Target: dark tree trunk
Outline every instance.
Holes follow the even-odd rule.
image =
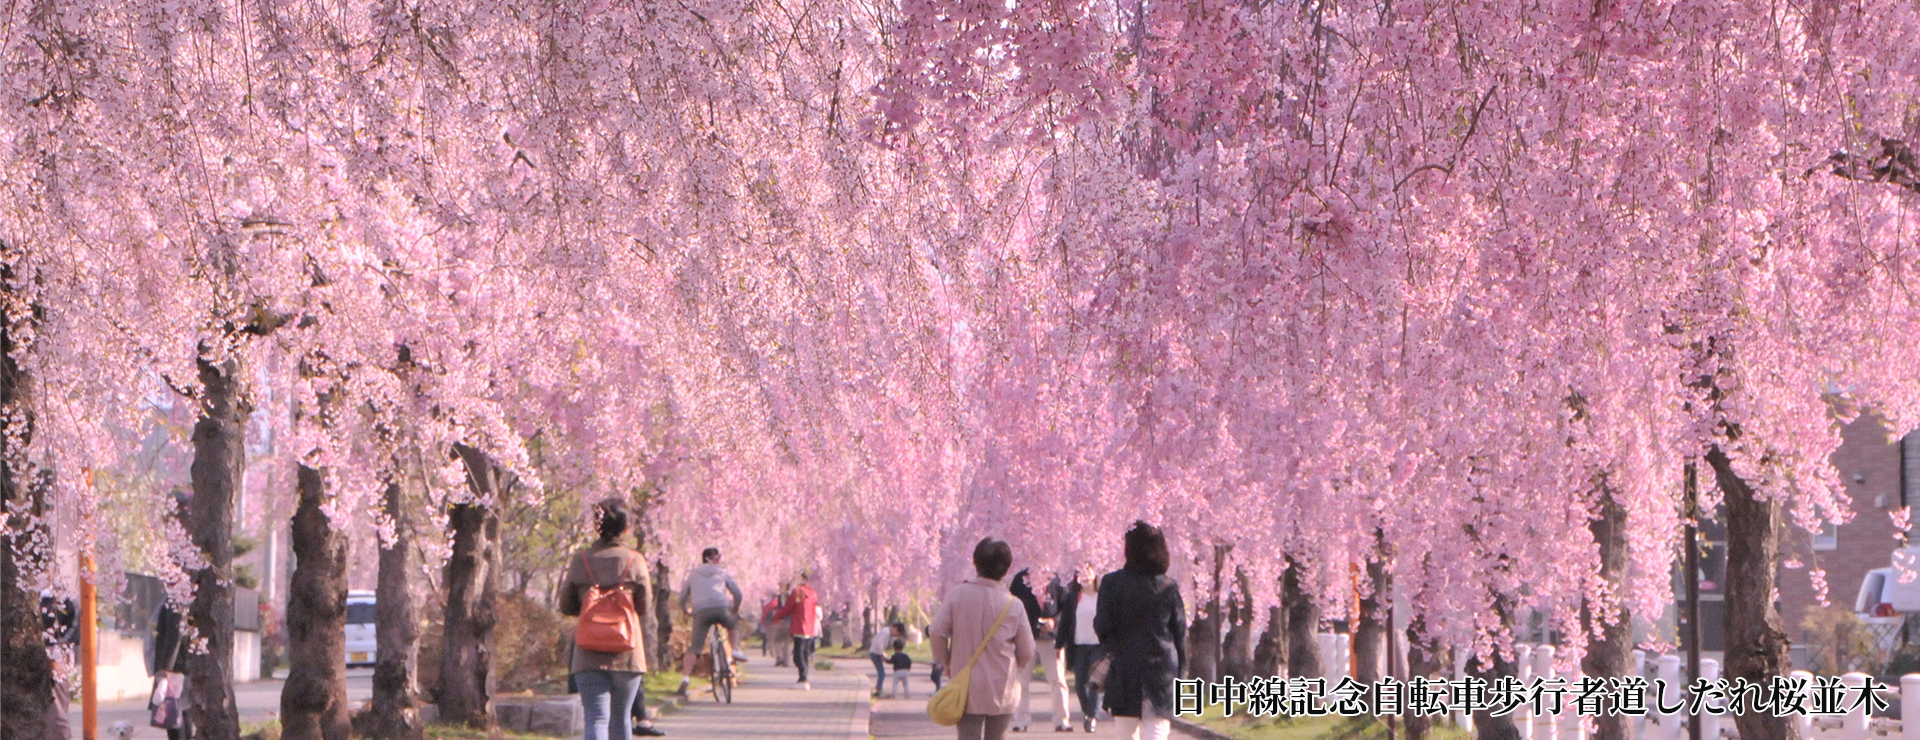
[[[1304,588],[1305,566],[1293,557],[1287,556],[1288,567],[1282,577],[1282,603],[1287,612],[1286,634],[1288,675],[1292,677],[1312,678],[1320,676],[1322,671],[1316,638],[1320,620],[1320,609]]]
[[[1281,676],[1287,661],[1286,638],[1286,610],[1279,606],[1268,607],[1268,620],[1266,628],[1262,631],[1254,651],[1253,664],[1253,674],[1264,677]]]
[[[1213,682],[1219,680],[1222,607],[1221,601],[1223,560],[1230,549],[1230,545],[1216,544],[1213,549],[1212,588],[1209,598],[1188,628],[1188,677]]]
[[[1599,577],[1611,586],[1610,604],[1597,605],[1582,602],[1581,623],[1590,639],[1581,662],[1583,675],[1611,679],[1625,676],[1632,646],[1629,617],[1623,590],[1629,555],[1626,538],[1626,510],[1612,497],[1610,489],[1602,482],[1594,516],[1588,523],[1600,557]],[[1630,740],[1630,724],[1626,715],[1606,713],[1594,717],[1593,740]]]
[[[1427,639],[1422,633],[1425,621],[1416,615],[1410,622],[1406,635],[1408,646],[1408,681],[1418,677],[1438,678],[1446,657],[1438,641]],[[1411,713],[1404,716],[1404,724],[1408,740],[1426,740],[1433,726],[1433,716],[1420,713]]]
[[[301,464],[297,472],[298,504],[291,525],[291,547],[297,564],[290,578],[286,616],[289,651],[289,672],[279,698],[283,737],[287,740],[347,740],[351,729],[345,682],[345,604],[347,593],[346,567],[348,540],[346,533],[333,527],[322,507],[330,502],[322,472]]]
[[[418,631],[418,608],[414,601],[411,585],[411,572],[416,565],[414,553],[414,535],[404,488],[398,480],[387,483],[382,507],[393,526],[393,540],[380,550],[376,591],[376,652],[370,720],[371,736],[388,740],[421,740],[423,725],[415,700],[415,690]]]
[[[670,644],[673,628],[671,601],[673,590],[669,582],[669,570],[663,561],[656,561],[653,572],[654,619],[657,641],[653,643],[656,661],[652,665],[660,666],[662,670],[672,670],[676,664],[671,660]]]
[[[24,447],[32,441],[34,417],[32,377],[15,362],[14,326],[30,321],[32,317],[17,315],[12,294],[0,300],[7,314],[0,317],[0,411],[13,419],[14,433],[0,435],[0,499],[8,510],[25,510],[33,513],[29,522],[10,521],[0,542],[0,643],[0,697],[0,740],[39,740],[48,724],[54,687],[52,666],[41,635],[37,595],[25,590],[31,585],[26,575],[39,564],[16,560],[16,551],[32,559],[41,553],[35,544],[45,533],[19,527],[22,523],[41,529],[46,499],[40,476],[26,460],[25,450],[13,448],[16,443]],[[7,244],[0,241],[0,291],[11,293],[15,278],[12,262],[20,256]],[[45,697],[47,701],[34,701],[30,697]]]
[[[1512,714],[1494,715],[1486,710],[1473,712],[1476,740],[1520,740],[1520,732]],[[1477,658],[1470,658],[1468,663],[1470,675],[1480,678],[1491,685],[1505,677],[1518,675],[1516,664],[1503,656],[1499,650],[1493,650],[1491,667],[1484,667]],[[1512,608],[1506,596],[1495,596],[1494,610],[1504,628],[1510,631],[1512,623]]]
[[[238,740],[239,732],[238,713],[231,684],[234,619],[232,526],[236,496],[241,486],[245,465],[245,441],[251,409],[241,362],[232,358],[216,363],[203,357],[198,363],[201,386],[201,416],[193,430],[194,457],[190,467],[193,495],[189,507],[188,526],[193,544],[206,556],[207,566],[191,573],[195,591],[189,610],[190,623],[204,643],[204,651],[194,650],[188,659],[188,715],[198,738],[205,740]]]
[[[1228,599],[1227,629],[1222,646],[1221,669],[1223,674],[1245,679],[1257,675],[1267,676],[1272,674],[1256,674],[1254,667],[1253,642],[1253,618],[1254,612],[1247,575],[1243,568],[1236,567],[1235,575],[1236,593]]]
[[[465,464],[475,501],[450,507],[449,524],[453,537],[452,551],[443,573],[447,594],[443,625],[443,645],[438,708],[443,721],[477,727],[489,726],[491,713],[493,633],[499,561],[498,524],[494,503],[500,491],[501,472],[484,452],[462,445],[455,449]]]
[[[1726,506],[1727,554],[1725,588],[1726,616],[1725,620],[1726,668],[1724,675],[1727,680],[1743,679],[1762,686],[1787,672],[1789,639],[1773,603],[1777,549],[1776,527],[1781,516],[1777,502],[1758,500],[1752,488],[1731,469],[1731,462],[1718,445],[1709,449],[1705,457],[1714,470]],[[1796,728],[1789,719],[1762,712],[1748,712],[1735,717],[1738,733],[1743,740],[1797,740]]]
[[[1376,683],[1386,672],[1389,655],[1387,638],[1390,627],[1390,600],[1391,576],[1387,569],[1385,545],[1383,541],[1376,539],[1376,556],[1367,562],[1366,569],[1371,591],[1360,601],[1358,618],[1352,646],[1357,670],[1356,679],[1364,684]]]

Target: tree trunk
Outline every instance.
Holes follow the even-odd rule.
[[[1472,714],[1476,740],[1521,740],[1520,732],[1512,714],[1495,715],[1482,709]],[[1497,683],[1504,677],[1518,675],[1516,664],[1496,649],[1492,655],[1492,666],[1484,667],[1476,657],[1468,660],[1469,674],[1485,681],[1490,685]],[[1504,629],[1510,632],[1512,623],[1512,608],[1507,597],[1496,595],[1494,606],[1495,613]]]
[[[1222,611],[1221,602],[1223,560],[1231,546],[1217,543],[1213,548],[1212,591],[1208,599],[1190,625],[1188,633],[1188,677],[1211,682],[1218,681],[1220,673],[1220,652]]]
[[[1445,663],[1444,651],[1437,640],[1429,640],[1421,633],[1425,629],[1423,618],[1416,616],[1411,621],[1406,633],[1408,648],[1408,680],[1423,676],[1436,679]],[[1422,713],[1408,713],[1403,718],[1408,740],[1426,740],[1433,726],[1433,716]]]
[[[1287,662],[1286,635],[1286,610],[1279,606],[1273,606],[1268,608],[1268,620],[1266,628],[1261,632],[1258,642],[1254,650],[1253,669],[1255,675],[1266,677],[1285,676],[1283,672]]]
[[[1588,523],[1600,556],[1599,576],[1609,585],[1612,603],[1603,605],[1597,612],[1594,604],[1582,602],[1581,623],[1590,639],[1581,662],[1583,675],[1611,679],[1625,676],[1632,646],[1629,616],[1623,590],[1629,555],[1626,538],[1626,510],[1612,497],[1610,489],[1602,482],[1594,518]],[[1604,713],[1594,717],[1593,740],[1630,740],[1629,716],[1612,713]]]
[[[1773,603],[1777,549],[1776,526],[1781,515],[1776,501],[1758,501],[1752,488],[1731,470],[1731,462],[1717,445],[1706,451],[1706,461],[1712,466],[1727,509],[1727,552],[1725,588],[1726,617],[1725,621],[1726,667],[1724,675],[1728,680],[1743,679],[1762,686],[1787,672],[1789,639]],[[1735,717],[1738,733],[1743,740],[1797,740],[1796,728],[1788,718],[1761,712],[1748,712]]]
[[[1312,678],[1320,676],[1322,672],[1316,637],[1320,620],[1320,609],[1304,588],[1305,566],[1289,554],[1287,558],[1288,567],[1282,577],[1282,602],[1287,612],[1286,636],[1287,644],[1286,652],[1288,673],[1291,677]]]
[[[21,526],[44,527],[45,495],[39,475],[27,461],[24,447],[31,443],[34,429],[33,387],[30,375],[15,362],[14,325],[28,321],[30,317],[13,315],[14,302],[9,294],[0,306],[9,309],[0,319],[0,412],[11,418],[13,429],[0,437],[0,499],[8,511],[23,510],[33,513],[30,521],[9,521],[0,545],[0,633],[0,695],[8,698],[0,703],[0,740],[24,740],[42,737],[49,718],[54,687],[52,665],[41,635],[37,595],[27,590],[31,585],[28,574],[37,564],[17,561],[16,553],[31,558],[41,555],[33,543],[45,540]],[[12,292],[14,249],[0,241],[0,291]],[[30,697],[45,697],[47,701],[33,701]]]
[[[232,684],[233,619],[232,562],[234,556],[231,538],[235,499],[242,484],[245,466],[245,441],[251,409],[241,363],[232,357],[217,363],[203,357],[197,362],[202,389],[201,416],[193,430],[194,457],[189,470],[193,491],[188,517],[191,540],[207,559],[207,566],[191,573],[195,591],[189,614],[192,627],[203,642],[204,650],[196,649],[188,657],[188,715],[198,738],[205,740],[238,740],[240,727]]]
[[[654,620],[657,641],[654,645],[656,662],[651,665],[660,666],[662,670],[672,670],[676,664],[671,660],[670,642],[673,629],[671,598],[673,591],[669,583],[669,571],[663,560],[656,562],[653,572]]]
[[[322,472],[302,464],[297,471],[298,502],[289,533],[296,566],[290,577],[286,617],[289,646],[289,672],[279,697],[283,738],[287,740],[347,740],[351,727],[346,695],[344,653],[347,585],[346,570],[348,539],[344,531],[334,528],[322,508],[330,500]]]
[[[403,484],[397,480],[388,482],[382,506],[393,527],[393,540],[380,550],[376,591],[376,661],[372,680],[373,692],[370,718],[370,736],[389,740],[419,740],[423,735],[423,724],[416,705],[415,669],[419,634],[418,613],[411,587],[411,573],[416,564],[414,554],[414,536]]]
[[[1365,564],[1371,592],[1360,601],[1358,618],[1352,647],[1357,667],[1356,680],[1369,685],[1378,681],[1386,672],[1388,659],[1387,636],[1390,629],[1390,600],[1391,576],[1387,569],[1385,545],[1376,531],[1376,554]]]
[[[452,551],[444,571],[447,596],[443,625],[443,644],[438,707],[442,721],[482,728],[490,724],[492,679],[491,670],[499,553],[498,522],[493,505],[499,492],[501,472],[486,453],[460,444],[455,450],[465,463],[475,501],[450,507],[449,524],[453,537]]]
[[[1244,569],[1237,566],[1235,572],[1236,594],[1228,599],[1227,623],[1228,627],[1222,644],[1221,667],[1223,675],[1230,675],[1243,680],[1258,675],[1266,676],[1272,674],[1256,674],[1254,667],[1252,624],[1254,612],[1247,575]]]

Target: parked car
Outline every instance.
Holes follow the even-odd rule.
[[[370,665],[374,663],[377,648],[376,629],[376,601],[374,591],[350,591],[347,596],[345,627],[345,661],[348,666]]]
[[[1906,639],[1903,628],[1909,615],[1920,611],[1920,548],[1905,548],[1893,551],[1890,566],[1868,571],[1863,578],[1853,606],[1856,617],[1875,637],[1875,641],[1881,650],[1890,652],[1898,648]]]

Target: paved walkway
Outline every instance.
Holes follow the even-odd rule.
[[[695,693],[688,704],[654,721],[656,726],[668,732],[668,738],[773,738],[783,740],[867,740],[872,666],[865,661],[835,660],[833,671],[814,671],[809,692],[795,689],[796,674],[792,668],[775,668],[770,660],[757,658],[750,664],[731,705],[717,704],[709,693]]]
[[[150,717],[145,698],[119,702],[103,702],[98,707],[99,737],[103,740],[118,739],[110,730],[116,723],[125,722],[132,728],[128,740],[164,740],[166,731],[149,727]],[[278,715],[280,694],[284,681],[279,678],[234,685],[236,703],[243,724],[262,722]],[[356,705],[371,698],[371,668],[349,668],[347,672],[347,691],[350,704]],[[80,702],[76,700],[70,704],[69,719],[72,740],[80,740],[82,727]]]
[[[873,703],[870,731],[872,740],[951,740],[956,737],[954,728],[937,726],[925,715],[926,700],[932,691],[931,682],[922,671],[914,673],[910,698],[884,698]],[[1035,680],[1030,683],[1032,722],[1026,734],[1010,733],[1009,737],[1108,738],[1118,737],[1112,721],[1101,722],[1093,736],[1080,732],[1077,707],[1071,714],[1073,732],[1055,733],[1052,700],[1044,682]],[[1176,728],[1172,736],[1184,740],[1191,737]],[[872,678],[872,671],[869,663],[865,677],[870,689]]]

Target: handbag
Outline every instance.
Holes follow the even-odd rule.
[[[943,726],[957,725],[966,709],[971,669],[995,634],[1011,606],[1017,599],[1010,598],[1001,613],[984,635],[974,654],[960,671],[952,675],[951,680],[927,701],[927,714],[937,724]]]
[[[582,561],[591,582],[583,600],[584,604],[576,626],[575,643],[580,649],[605,653],[622,653],[638,649],[641,645],[640,620],[630,592],[623,583],[616,582],[613,586],[604,588],[598,585],[597,575],[592,572],[590,557],[583,553]]]
[[[156,673],[154,687],[150,697],[150,726],[165,729],[181,729],[183,725],[183,715],[180,704],[180,697],[184,687],[185,674],[162,670]]]
[[[1113,652],[1103,650],[1101,656],[1089,667],[1088,680],[1091,689],[1095,691],[1104,691],[1111,666]],[[1160,596],[1164,592],[1164,588],[1152,594],[1152,604],[1128,623],[1127,629],[1116,635],[1115,644],[1118,645],[1123,637],[1128,637],[1156,611]]]

